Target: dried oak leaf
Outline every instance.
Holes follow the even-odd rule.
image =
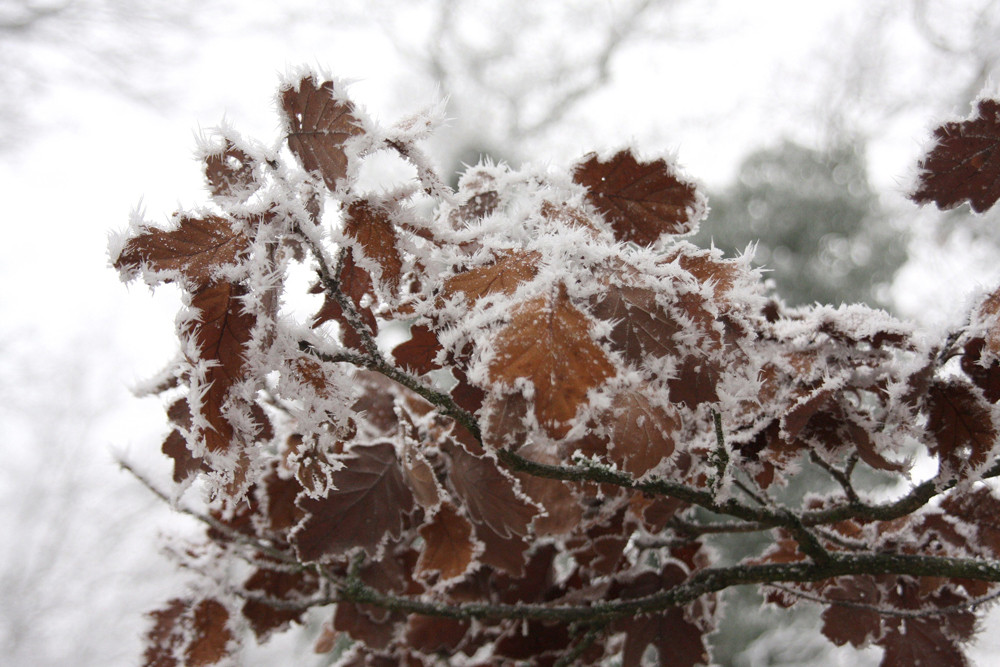
[[[931,453],[938,456],[943,470],[956,474],[983,466],[987,461],[998,436],[989,407],[966,382],[954,379],[933,381],[927,393],[926,403],[929,415],[928,428],[933,436],[933,441],[929,446]]]
[[[403,266],[403,261],[397,246],[398,236],[388,210],[382,205],[362,199],[355,201],[348,205],[345,217],[344,233],[359,244],[364,254],[378,265],[381,281],[393,290],[398,288]]]
[[[199,312],[198,319],[185,327],[183,334],[193,342],[201,361],[211,364],[206,372],[205,383],[197,408],[210,426],[203,434],[208,451],[219,452],[230,449],[235,431],[225,416],[225,404],[232,387],[244,378],[246,371],[245,353],[251,340],[256,318],[254,314],[244,308],[243,300],[248,290],[240,284],[224,282],[210,285],[196,292],[192,297],[191,306]]]
[[[503,539],[508,539],[512,536],[528,536],[530,523],[539,512],[539,508],[518,491],[516,479],[500,468],[493,459],[470,454],[461,445],[447,445],[446,451],[451,461],[451,470],[448,479],[456,495],[461,500],[473,522],[487,525]]]
[[[658,655],[658,664],[680,667],[691,667],[711,664],[704,638],[706,634],[703,629],[687,618],[684,607],[674,607],[662,612],[633,616],[615,622],[614,628],[626,633],[623,655],[623,667],[638,667],[643,664],[643,656],[650,645],[656,648]],[[635,599],[661,592],[682,583],[687,577],[683,568],[675,563],[668,563],[661,572],[647,571],[615,582],[609,594],[616,599]]]
[[[250,240],[245,234],[235,229],[232,223],[223,217],[211,216],[201,218],[182,215],[174,230],[150,229],[126,242],[121,252],[114,262],[114,267],[126,275],[132,275],[140,268],[153,272],[167,274],[169,282],[177,277],[182,277],[200,286],[211,283],[219,269],[224,266],[238,264],[247,257]]]
[[[280,101],[288,126],[287,142],[290,149],[307,171],[319,173],[327,187],[336,192],[349,173],[350,161],[344,145],[350,140],[365,134],[361,121],[357,115],[353,104],[333,82],[328,81],[317,84],[311,76],[300,80],[296,86],[283,88],[280,93]]]
[[[561,480],[548,479],[526,473],[517,473],[516,475],[525,493],[533,500],[544,508],[546,514],[535,519],[534,528],[536,535],[556,535],[570,533],[579,525],[583,514],[582,508],[569,483]],[[518,450],[518,454],[532,461],[555,465],[560,463],[559,458],[539,444],[533,441]]]
[[[210,191],[215,197],[235,197],[243,201],[257,189],[257,183],[254,173],[258,161],[233,143],[229,138],[225,138],[223,144],[216,150],[204,156],[204,170]]]
[[[155,626],[146,634],[147,646],[144,656],[144,666],[149,667],[201,667],[218,663],[229,655],[230,643],[234,638],[229,626],[229,612],[221,603],[211,598],[199,600],[177,599],[170,600],[166,607],[150,613]],[[178,662],[178,656],[183,656],[183,662]]]
[[[309,571],[286,571],[264,568],[259,568],[252,573],[244,583],[244,589],[262,597],[280,602],[294,603],[315,593],[318,588],[316,578]],[[289,608],[281,605],[273,606],[261,599],[247,599],[242,606],[241,613],[246,618],[258,641],[263,641],[275,631],[284,629],[292,623],[300,621],[306,608]]]
[[[418,531],[426,543],[417,564],[417,572],[421,574],[433,572],[439,573],[440,581],[446,581],[463,575],[472,563],[476,550],[476,545],[471,524],[450,503],[444,502],[431,521],[422,525]]]
[[[934,146],[919,165],[921,171],[917,188],[910,198],[918,203],[934,202],[940,209],[950,209],[968,200],[973,211],[981,213],[993,207],[1000,195],[1000,102],[992,99],[980,99],[974,114],[962,121],[945,123],[934,130]]]
[[[354,548],[361,548],[371,557],[376,556],[380,545],[387,536],[397,540],[402,534],[405,515],[412,514],[416,507],[415,499],[404,477],[392,443],[383,442],[371,445],[357,446],[351,449],[351,455],[343,459],[344,468],[331,473],[332,487],[323,498],[300,497],[296,503],[307,515],[292,532],[291,539],[301,559],[305,561],[316,561],[326,556],[339,556]]]
[[[694,184],[680,179],[672,166],[662,159],[641,163],[630,150],[622,150],[606,161],[591,153],[574,169],[573,180],[587,189],[587,199],[608,221],[619,241],[632,242],[642,245],[649,245],[665,234],[685,234],[692,231],[706,208],[703,199]]]
[[[839,647],[848,643],[858,648],[866,646],[873,640],[878,639],[882,633],[882,616],[875,610],[880,600],[880,593],[871,577],[861,576],[857,577],[841,577],[836,580],[836,585],[825,589],[824,597],[834,602],[822,612],[822,634]],[[870,605],[873,609],[862,608],[857,605]]]
[[[495,355],[489,366],[490,377],[495,383],[512,388],[518,379],[526,379],[534,385],[534,411],[539,423],[555,438],[562,438],[570,431],[570,423],[578,409],[587,403],[587,393],[615,374],[615,370],[607,355],[590,335],[590,322],[587,316],[573,305],[564,286],[560,285],[558,293],[550,297],[539,297],[520,304],[513,312],[510,322],[495,335]]]
[[[1000,501],[988,487],[983,486],[967,491],[952,490],[940,505],[947,514],[975,527],[975,539],[970,542],[977,548],[983,549],[995,559],[1000,558]]]
[[[674,433],[680,430],[681,423],[677,410],[669,405],[654,404],[640,391],[625,391],[616,394],[604,419],[611,441],[608,457],[636,477],[643,475],[674,452]]]
[[[982,338],[974,338],[965,344],[961,358],[961,368],[974,384],[982,390],[986,399],[992,403],[1000,402],[1000,361],[991,361],[984,367],[981,362],[986,341]]]
[[[435,360],[436,356],[443,349],[434,331],[427,326],[422,324],[410,326],[410,339],[396,346],[392,352],[394,359],[402,366],[418,374],[424,374],[442,367]]]
[[[898,578],[883,594],[883,604],[892,608],[920,611],[921,615],[917,617],[885,617],[884,622],[884,636],[876,643],[885,649],[881,666],[886,667],[917,667],[927,664],[944,667],[966,667],[970,664],[960,645],[971,639],[975,631],[976,615],[968,609],[933,615],[933,608],[949,608],[969,601],[965,598],[946,589],[934,596],[926,597],[919,595],[920,584],[914,581]]]
[[[681,317],[691,320],[701,336],[700,346],[711,349],[721,344],[721,336],[714,326],[715,317],[708,309],[706,300],[694,291],[685,291],[679,285],[669,308],[658,302],[656,292],[647,288],[611,283],[605,294],[591,298],[591,308],[594,315],[613,324],[610,337],[615,347],[623,353],[628,360],[638,365],[643,365],[646,356],[660,357],[678,354],[679,350],[675,335],[682,333],[689,327],[682,324]]]
[[[471,304],[488,295],[499,292],[511,296],[521,284],[531,280],[537,273],[540,254],[534,251],[503,251],[493,264],[477,267],[464,271],[445,280],[440,299],[448,299],[461,292]]]

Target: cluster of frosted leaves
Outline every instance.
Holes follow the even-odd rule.
[[[211,665],[235,660],[246,627],[261,641],[301,620],[309,606],[335,603],[316,650],[331,650],[345,635],[355,642],[339,665],[431,665],[442,653],[467,666],[524,661],[547,666],[573,650],[588,664],[618,654],[629,667],[655,656],[661,665],[709,664],[709,636],[722,614],[713,592],[658,613],[617,617],[580,630],[566,623],[479,614],[476,619],[414,614],[344,596],[346,581],[389,597],[448,607],[465,604],[583,607],[596,602],[639,599],[682,585],[719,560],[697,525],[692,499],[707,491],[718,505],[762,502],[811,461],[848,478],[857,465],[904,477],[914,454],[936,459],[941,503],[881,521],[850,515],[815,535],[829,553],[878,551],[1000,559],[1000,499],[978,480],[995,463],[1000,383],[1000,296],[992,295],[974,312],[970,326],[943,346],[924,345],[905,324],[861,306],[789,310],[767,297],[747,259],[729,259],[681,240],[708,211],[703,196],[669,159],[645,159],[631,150],[584,157],[565,173],[482,164],[469,169],[453,192],[438,178],[417,145],[435,125],[433,114],[417,115],[387,129],[375,124],[347,97],[342,84],[307,71],[285,82],[277,98],[285,130],[278,146],[267,148],[225,127],[201,149],[211,202],[204,210],[177,213],[165,229],[138,220],[110,253],[123,278],[178,285],[185,303],[177,325],[181,354],[159,380],[170,427],[161,449],[172,459],[178,490],[200,479],[209,499],[207,545],[186,550],[207,581],[153,614],[146,659],[148,665]],[[944,665],[965,664],[959,645],[972,635],[971,612],[953,610],[994,590],[980,581],[860,575],[787,588],[773,601],[790,604],[789,590],[830,602],[823,631],[834,643],[885,647],[884,665],[913,665],[932,654]],[[684,492],[639,493],[622,484],[559,480],[512,470],[497,453],[555,467],[603,471],[641,483],[666,480]],[[417,179],[375,194],[358,190],[358,174],[372,154],[389,151],[410,162]],[[793,535],[775,527],[773,546],[746,564],[806,561]],[[313,274],[310,315],[296,316],[292,274]],[[818,515],[851,503],[836,493],[797,509]],[[212,558],[246,564],[222,583]],[[881,614],[882,610],[950,610],[907,617]],[[403,325],[409,337],[388,350],[383,342]]]

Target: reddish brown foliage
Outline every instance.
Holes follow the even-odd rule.
[[[205,542],[177,550],[187,566],[214,576],[212,594],[176,598],[154,613],[144,661],[159,666],[220,664],[236,655],[244,627],[261,640],[304,619],[310,607],[333,605],[316,650],[331,651],[343,633],[356,642],[340,665],[427,665],[446,652],[493,664],[517,661],[596,664],[615,653],[630,667],[654,655],[661,665],[709,664],[710,634],[725,617],[716,595],[732,585],[765,584],[768,601],[788,607],[805,598],[823,603],[823,633],[836,645],[883,647],[885,666],[965,665],[962,647],[973,635],[977,599],[994,594],[1000,577],[1000,498],[980,480],[1000,476],[996,409],[1000,394],[1000,301],[994,291],[949,338],[928,346],[902,322],[860,306],[789,309],[770,297],[749,264],[672,238],[692,231],[706,205],[696,186],[665,160],[641,161],[630,151],[582,160],[567,178],[480,164],[451,192],[406,133],[378,131],[337,85],[309,73],[282,86],[280,100],[292,158],[259,150],[230,133],[204,156],[206,180],[219,214],[178,214],[170,231],[138,224],[112,260],[124,278],[177,283],[188,306],[177,328],[183,353],[163,387],[171,427],[162,444],[178,484],[203,481]],[[998,199],[997,102],[983,100],[976,118],[939,127],[915,198],[948,207],[967,198],[980,211]],[[356,189],[356,170],[376,147],[412,161],[419,181],[375,198]],[[712,544],[719,535],[755,534],[759,550],[736,564],[722,563]],[[902,496],[882,503],[867,498],[855,473],[860,467],[895,477]],[[308,321],[296,322],[294,288],[305,273],[324,302]],[[799,499],[774,494],[805,468],[826,482]],[[906,484],[908,457],[936,459],[939,471],[931,481]],[[413,204],[415,191],[435,200],[433,212]]]

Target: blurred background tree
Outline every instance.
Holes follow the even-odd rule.
[[[704,246],[711,242],[731,256],[741,253],[755,243],[754,264],[765,267],[778,292],[790,306],[817,302],[833,304],[859,302],[882,307],[889,306],[889,286],[895,273],[907,257],[902,235],[879,205],[879,196],[869,181],[863,145],[845,143],[826,150],[808,148],[787,139],[775,147],[757,149],[741,161],[735,182],[710,197],[711,210],[695,241]]]

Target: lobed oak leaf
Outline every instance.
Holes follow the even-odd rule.
[[[941,209],[950,209],[968,200],[973,212],[982,213],[992,207],[1000,196],[1000,102],[992,99],[980,99],[974,113],[962,121],[945,123],[934,130],[934,146],[919,164],[920,171],[918,186],[910,199],[921,204],[933,202]]]
[[[144,657],[146,667],[202,667],[219,663],[229,655],[234,637],[229,627],[229,612],[219,601],[209,598],[197,601],[186,599],[174,599],[168,602],[167,606],[150,614],[155,626],[146,634],[147,646]]]
[[[692,183],[680,179],[672,166],[662,159],[641,163],[630,150],[622,150],[606,161],[591,153],[573,171],[573,181],[587,189],[586,200],[602,214],[611,226],[618,240],[643,245],[652,244],[664,234],[685,234],[693,231],[706,208],[703,197]]]
[[[994,403],[1000,402],[1000,362],[994,360],[984,366],[981,362],[986,341],[982,338],[973,338],[965,344],[961,358],[961,368],[973,383],[982,390],[985,397],[989,402]]]
[[[454,654],[458,650],[470,629],[470,621],[455,620],[453,619],[412,614],[408,619],[405,635],[405,645],[429,655],[440,653]]]
[[[257,188],[258,184],[255,175],[257,160],[235,144],[227,137],[217,149],[203,156],[204,170],[209,189],[214,197],[232,197],[244,202]]]
[[[927,393],[926,404],[929,415],[927,426],[933,437],[933,441],[929,446],[931,453],[937,455],[943,472],[954,474],[962,474],[986,464],[998,436],[990,409],[965,381],[954,379],[933,381]]]
[[[967,491],[953,490],[943,501],[940,506],[948,515],[959,519],[965,524],[975,527],[975,539],[972,543],[976,549],[982,549],[994,559],[1000,558],[1000,501],[988,487],[982,486]]]
[[[398,236],[387,209],[381,205],[364,199],[355,201],[348,205],[345,217],[344,234],[358,243],[365,256],[377,264],[381,280],[394,291],[398,288],[403,268],[403,260],[397,246]]]
[[[541,255],[534,251],[505,251],[500,253],[496,261],[492,264],[476,267],[462,272],[445,280],[440,299],[447,299],[462,292],[471,304],[488,295],[498,293],[512,295],[521,284],[534,278],[537,273]]]
[[[288,126],[287,141],[289,148],[308,172],[318,172],[329,190],[337,192],[348,176],[351,168],[350,158],[344,146],[351,140],[364,135],[365,131],[352,103],[332,80],[318,83],[310,76],[300,80],[295,87],[285,87],[280,92],[280,104]]]
[[[410,327],[410,339],[398,345],[393,349],[392,354],[397,363],[417,374],[424,374],[442,367],[435,360],[436,356],[443,349],[434,331],[428,326],[421,324],[415,324]]]
[[[519,472],[516,476],[526,494],[545,510],[545,515],[535,518],[534,530],[537,535],[556,535],[571,533],[581,522],[583,510],[569,483],[560,480],[550,479]],[[532,441],[518,451],[519,455],[535,462],[557,465],[559,461],[557,457],[544,449],[540,444]]]
[[[610,409],[603,419],[611,440],[609,459],[617,463],[634,476],[639,477],[657,465],[663,459],[670,456],[674,450],[674,435],[681,427],[680,417],[676,409],[669,405],[654,404],[641,391],[623,391],[615,395]]]
[[[551,297],[540,297],[523,303],[514,310],[510,322],[495,335],[495,356],[489,364],[490,379],[501,385],[514,388],[516,380],[527,379],[534,387],[534,411],[539,423],[554,437],[562,438],[570,431],[569,422],[575,417],[577,410],[587,402],[587,394],[616,373],[608,356],[592,338],[588,317],[572,304],[564,285],[560,285],[559,292]]]
[[[824,589],[824,596],[832,602],[822,613],[822,634],[839,647],[849,643],[859,649],[882,636],[882,617],[875,609],[880,601],[880,595],[871,577],[859,577],[841,577],[836,580],[836,585]],[[868,605],[874,609],[862,608],[858,605]]]
[[[321,498],[300,497],[296,503],[305,513],[305,518],[292,530],[291,539],[301,559],[305,561],[316,561],[328,556],[338,556],[356,548],[361,548],[371,557],[375,557],[386,538],[399,539],[405,523],[404,517],[414,512],[417,504],[405,480],[392,443],[383,442],[372,445],[354,446],[350,455],[342,460],[344,467],[331,473],[332,488]]]
[[[626,633],[622,664],[626,667],[641,667],[648,646],[654,646],[658,655],[657,664],[681,667],[691,667],[711,664],[703,629],[686,617],[684,607],[674,607],[662,612],[626,617],[615,622],[614,627]],[[640,598],[665,590],[682,583],[687,577],[683,567],[675,563],[669,563],[659,572],[648,571],[617,579],[610,593],[614,598],[627,599]]]
[[[426,543],[417,564],[417,574],[424,575],[433,572],[439,573],[440,581],[447,581],[463,575],[469,568],[476,554],[477,548],[471,524],[450,503],[444,502],[430,522],[422,525],[418,531]]]
[[[677,404],[682,403],[693,409],[704,403],[715,403],[719,400],[717,389],[722,371],[721,367],[715,359],[695,354],[689,354],[682,359],[675,376],[666,381],[670,391],[671,402]]]
[[[267,568],[257,568],[246,580],[243,585],[244,589],[276,602],[274,606],[261,599],[247,599],[241,609],[242,615],[248,622],[258,641],[263,641],[275,631],[284,629],[294,622],[299,622],[307,609],[303,608],[290,608],[280,603],[292,604],[315,593],[318,589],[318,584],[314,576],[309,571],[285,571]]]
[[[194,343],[200,361],[210,363],[205,379],[205,384],[196,407],[210,426],[203,434],[207,450],[214,452],[229,450],[235,431],[225,415],[226,404],[231,388],[244,378],[247,372],[245,355],[256,324],[256,316],[243,306],[243,299],[248,293],[247,288],[238,283],[221,282],[204,287],[193,295],[191,305],[199,313],[195,321],[185,326],[182,334]]]
[[[539,512],[539,508],[518,491],[516,479],[500,468],[493,459],[470,454],[461,445],[449,445],[446,450],[452,464],[448,480],[467,511],[469,516],[475,523],[488,525],[500,538],[508,539],[513,535],[528,536],[530,523]]]
[[[174,230],[164,230],[152,228],[126,242],[113,265],[124,275],[132,275],[139,269],[168,275],[166,282],[181,277],[201,287],[213,282],[219,270],[224,267],[241,263],[248,255],[250,239],[225,218],[217,216],[196,217],[181,215]]]

